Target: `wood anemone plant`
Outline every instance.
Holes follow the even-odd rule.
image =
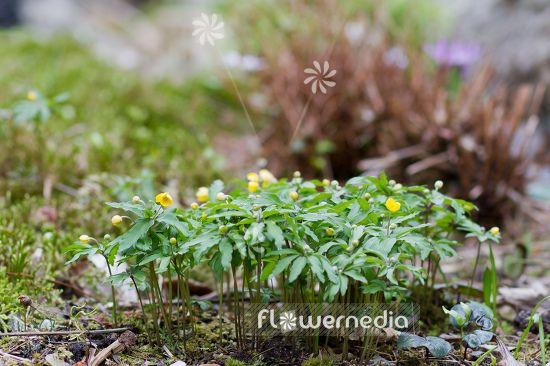
[[[132,223],[124,234],[101,244],[101,251],[116,263],[130,263],[128,271],[109,276],[108,281],[116,286],[122,283],[130,284],[140,290],[140,303],[146,326],[151,323],[150,342],[161,346],[166,339],[172,349],[186,348],[187,334],[197,334],[193,313],[209,305],[191,298],[189,288],[189,273],[202,263],[208,264],[216,281],[219,298],[219,345],[236,342],[238,349],[251,345],[257,348],[261,343],[263,334],[256,334],[247,324],[247,306],[305,304],[312,306],[330,303],[340,304],[348,310],[353,303],[365,306],[403,301],[416,297],[417,302],[433,303],[435,278],[443,273],[439,262],[458,255],[452,246],[461,244],[453,238],[465,235],[475,237],[481,242],[500,240],[499,230],[487,231],[470,219],[470,212],[476,208],[467,201],[453,199],[441,193],[442,183],[437,181],[433,190],[423,186],[406,187],[388,179],[383,172],[380,177],[354,177],[341,187],[337,182],[305,181],[297,171],[291,181],[278,180],[268,172],[264,170],[247,175],[249,182],[235,181],[230,188],[218,179],[200,192],[201,205],[193,204],[187,209],[169,207],[173,200],[146,203],[138,198],[128,202],[106,202],[109,207],[127,212]],[[362,348],[361,360],[369,360],[378,335],[365,335],[363,340],[353,339],[346,332],[325,337],[324,342],[343,343],[343,359],[356,348]],[[89,244],[87,235],[66,249],[76,258],[97,253],[99,243]],[[163,291],[159,286],[158,275],[177,279],[177,290]],[[233,312],[235,336],[227,331],[223,314],[224,308]],[[320,349],[321,334],[306,339],[306,347],[317,354]],[[287,336],[296,344],[298,335]]]

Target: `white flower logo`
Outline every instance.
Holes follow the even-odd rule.
[[[198,37],[198,42],[203,46],[207,40],[210,45],[214,46],[215,39],[220,39],[224,38],[223,28],[225,22],[221,21],[217,24],[218,17],[215,13],[211,15],[210,19],[205,13],[201,13],[201,18],[194,20],[192,24],[195,26],[195,30],[193,32],[191,36]]]
[[[283,312],[280,317],[280,323],[282,332],[287,332],[296,329],[296,325],[297,319],[294,313],[295,312]]]
[[[329,87],[333,87],[336,83],[332,81],[324,80],[331,77],[336,74],[336,70],[329,71],[329,63],[325,60],[323,69],[321,69],[319,62],[315,61],[314,62],[315,69],[310,68],[306,68],[303,72],[310,74],[316,74],[307,78],[304,82],[305,85],[313,81],[311,90],[315,94],[317,91],[317,84],[322,92],[326,94],[327,91],[323,84],[327,85]]]

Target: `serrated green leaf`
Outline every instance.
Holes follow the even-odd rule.
[[[303,270],[307,263],[307,259],[304,257],[300,257],[294,261],[291,267],[290,272],[288,279],[289,282],[292,282],[296,280]]]
[[[277,249],[281,249],[284,243],[284,239],[283,232],[279,226],[274,222],[270,220],[266,221],[267,228],[267,232],[271,237],[272,238]]]

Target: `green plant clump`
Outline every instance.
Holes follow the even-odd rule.
[[[341,185],[336,181],[303,180],[297,171],[291,180],[278,180],[266,170],[248,175],[248,182],[236,181],[227,186],[218,179],[207,188],[203,187],[196,194],[201,204],[193,203],[188,209],[169,207],[174,203],[169,193],[161,193],[147,204],[137,196],[130,202],[108,202],[107,206],[127,212],[127,216],[114,215],[112,222],[116,225],[131,224],[127,232],[111,241],[101,244],[107,253],[116,252],[122,257],[118,261],[131,264],[127,272],[111,276],[107,280],[116,285],[126,281],[149,293],[154,342],[161,343],[161,332],[172,341],[195,325],[179,317],[177,323],[166,322],[164,332],[158,326],[159,312],[164,319],[172,319],[172,308],[166,309],[161,303],[168,301],[158,285],[158,275],[177,277],[179,284],[176,294],[169,288],[169,297],[176,297],[186,313],[196,306],[206,306],[189,298],[189,271],[205,261],[210,266],[222,295],[226,280],[230,281],[229,273],[233,274],[233,296],[227,297],[228,307],[234,312],[237,346],[243,347],[245,340],[241,295],[248,291],[252,303],[268,303],[272,298],[287,303],[360,303],[404,301],[413,294],[419,299],[431,299],[437,273],[441,272],[439,261],[458,255],[452,247],[460,244],[461,233],[476,237],[481,241],[498,240],[500,234],[487,231],[470,220],[469,215],[474,206],[468,202],[451,198],[440,192],[444,183],[437,181],[433,189],[422,186],[405,187],[385,177],[355,177]],[[67,248],[75,260],[97,246],[87,237]],[[307,346],[317,353],[319,349],[319,336],[307,340]],[[236,281],[238,275],[244,279],[240,294]],[[365,350],[375,342],[365,336]],[[227,341],[220,326],[220,342]],[[268,285],[277,278],[278,288]],[[344,341],[344,354],[347,350],[347,337]],[[220,311],[220,325],[223,321]]]

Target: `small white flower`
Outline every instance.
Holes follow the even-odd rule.
[[[434,185],[436,187],[434,188],[441,189],[443,186],[443,182],[441,180],[437,180],[439,181],[436,181]]]
[[[218,23],[218,17],[215,13],[209,18],[205,13],[201,13],[201,18],[194,20],[192,24],[195,26],[195,30],[193,31],[192,36],[197,37],[198,41],[201,45],[204,45],[206,41],[211,45],[214,46],[215,39],[220,39],[224,38],[223,28],[224,24],[223,20]]]
[[[337,84],[333,81],[325,80],[335,75],[337,71],[333,70],[329,72],[329,63],[325,60],[323,69],[321,69],[319,62],[315,61],[314,62],[315,69],[310,68],[306,68],[303,72],[310,74],[314,74],[314,76],[311,76],[305,79],[304,84],[308,84],[313,81],[311,90],[314,94],[317,92],[317,88],[318,84],[322,93],[326,94],[327,90],[323,84],[329,87],[333,87]]]

